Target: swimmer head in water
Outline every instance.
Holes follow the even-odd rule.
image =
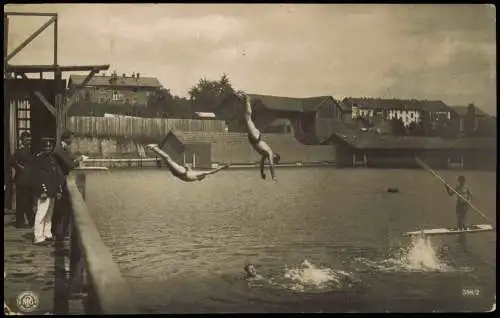
[[[279,164],[281,158],[279,154],[280,153],[274,153],[273,156],[273,160],[274,164]]]
[[[244,268],[245,273],[248,278],[253,278],[257,277],[257,272],[253,264],[247,264]]]

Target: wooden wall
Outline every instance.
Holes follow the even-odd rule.
[[[135,139],[161,140],[170,130],[191,131],[220,132],[224,132],[226,125],[224,121],[210,120],[176,119],[166,119],[160,118],[156,119],[144,118],[133,118],[117,117],[113,118],[95,117],[68,117],[67,122],[67,129],[73,132],[78,136],[93,137],[125,137]]]

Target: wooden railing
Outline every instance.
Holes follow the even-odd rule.
[[[131,291],[127,283],[121,275],[118,265],[113,261],[111,253],[102,240],[96,227],[90,215],[85,202],[85,174],[81,172],[74,172],[68,178],[68,189],[71,206],[70,269],[70,281],[69,288],[71,294],[87,293],[84,309],[86,313],[97,314],[126,314],[135,313],[136,309]]]

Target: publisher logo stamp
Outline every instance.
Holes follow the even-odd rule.
[[[30,291],[25,291],[18,295],[16,303],[18,308],[23,312],[31,312],[35,310],[38,307],[39,303],[39,299],[37,295],[34,292]]]
[[[462,291],[462,296],[469,297],[476,297],[480,296],[480,292],[479,289],[475,288],[463,288]]]

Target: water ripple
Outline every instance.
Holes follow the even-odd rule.
[[[90,174],[87,180],[87,201],[101,235],[136,293],[141,308],[148,313],[225,312],[278,312],[385,311],[438,310],[443,311],[476,308],[482,300],[464,299],[460,293],[463,286],[480,286],[485,293],[495,291],[496,238],[487,234],[468,237],[466,251],[452,238],[433,238],[431,251],[424,244],[409,253],[400,253],[411,244],[400,233],[418,228],[422,224],[438,227],[454,224],[454,201],[443,194],[442,185],[423,171],[356,169],[279,169],[279,184],[261,180],[255,170],[230,171],[196,184],[180,183],[165,170],[120,171]],[[465,172],[471,188],[481,195],[480,209],[496,212],[496,174],[480,172]],[[242,278],[242,268],[247,263],[255,264],[259,273],[272,281],[246,283]],[[389,186],[401,188],[399,195],[387,195],[384,190]],[[317,271],[303,267],[304,260],[308,260]],[[418,272],[410,268],[420,263],[424,266]],[[424,270],[430,266],[440,270]]]

